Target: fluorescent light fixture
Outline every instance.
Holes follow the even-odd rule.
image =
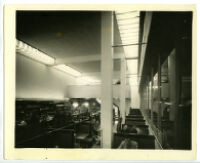
[[[134,43],[138,43],[138,39],[139,41],[138,37],[136,40],[135,38],[129,39],[123,39],[122,37],[122,40],[123,44],[131,42]]]
[[[17,52],[23,55],[35,60],[47,65],[53,65],[55,63],[55,59],[38,50],[37,49],[32,47],[21,41],[17,40],[16,43],[16,52]]]
[[[130,74],[137,74],[138,64],[138,60],[136,59],[137,60],[133,59],[135,60],[127,60],[127,65],[129,73]]]
[[[139,40],[138,42],[138,38],[137,40],[135,39],[131,39],[129,40],[122,40],[122,41],[124,45],[127,44],[138,44]]]
[[[118,21],[120,19],[126,19],[138,17],[140,16],[139,12],[128,12],[130,13],[118,14],[117,17]]]
[[[134,19],[136,18],[132,19],[127,19],[118,21],[118,25],[120,26],[121,25],[126,25],[137,24],[135,23],[139,24],[139,19]]]
[[[117,21],[119,29],[120,35],[122,42],[123,45],[130,44],[137,44],[139,41],[139,31],[140,13],[137,11],[117,11],[116,14]],[[123,46],[125,54],[126,59],[131,58],[138,57],[138,45],[134,45],[130,46]],[[127,62],[128,72],[131,74],[137,74],[137,70],[138,60],[136,59],[128,59]],[[129,80],[130,84],[137,84],[137,78],[130,78]]]
[[[122,37],[121,39],[125,41],[128,40],[138,40],[140,38],[137,36],[134,36],[130,37]]]
[[[127,30],[137,28],[139,28],[139,23],[134,23],[136,24],[123,25],[119,26],[119,30],[121,31],[122,30]]]
[[[114,12],[117,14],[122,14],[133,13],[137,13],[139,11],[127,10],[118,10]]]
[[[139,28],[131,28],[124,30],[120,30],[120,34],[134,33],[135,33],[138,34],[139,30]],[[136,33],[136,32],[137,32],[138,33]]]
[[[61,71],[69,74],[76,77],[81,76],[81,73],[79,71],[75,70],[72,68],[63,64],[59,64],[61,65],[52,66],[55,68]]]
[[[129,37],[137,37],[139,32],[140,31],[136,31],[133,33],[134,32],[120,34],[122,38]]]
[[[138,45],[135,45],[131,46],[124,46],[125,56],[127,58],[138,57]]]

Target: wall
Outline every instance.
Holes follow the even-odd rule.
[[[100,96],[100,89],[101,89],[100,85],[86,86],[80,86],[76,85],[76,81],[73,77],[55,69],[35,61],[24,56],[20,54],[16,54],[16,97],[19,98],[44,98],[61,99],[66,97],[77,98],[99,98]],[[115,98],[119,98],[119,85],[114,85],[113,88],[113,97]],[[127,86],[126,93],[126,97],[130,99],[130,91],[129,86]],[[67,85],[71,85],[72,86],[67,86]]]
[[[133,108],[140,108],[140,98],[138,90],[138,86],[136,85],[132,85],[131,87],[130,85],[131,92],[130,90],[131,94],[131,105],[129,105]]]
[[[16,54],[16,97],[19,98],[47,98],[60,99],[64,98],[67,91],[66,89],[66,85],[69,84],[74,84],[75,81],[73,77],[55,69],[35,61],[24,56],[19,54]]]
[[[101,96],[101,85],[90,85],[87,86],[83,85],[85,86],[78,85],[80,86],[75,85],[77,86],[67,86],[67,90],[68,90],[66,97],[71,98],[100,98]],[[113,98],[120,98],[120,85],[113,85]],[[128,85],[126,88],[126,98],[130,98],[130,89]]]

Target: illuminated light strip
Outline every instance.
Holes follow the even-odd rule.
[[[132,19],[130,20],[140,18],[139,16],[130,16],[132,17],[123,18],[119,18],[116,20],[121,21],[129,20]]]
[[[137,29],[131,29],[127,30],[121,30],[120,33],[121,35],[125,34],[126,36],[127,33],[131,33],[131,35],[138,35],[139,30]]]
[[[138,37],[138,34],[134,35],[126,35],[120,38],[124,39],[128,39]]]
[[[54,58],[49,56],[35,48],[32,47],[21,41],[17,40],[16,41],[16,52],[18,52],[23,55],[35,60],[44,64],[49,65],[53,65],[55,63],[55,59]]]
[[[139,23],[137,24],[123,25],[119,26],[119,30],[121,31],[128,30],[136,28],[139,28]]]
[[[138,19],[133,19],[129,20],[127,19],[125,20],[121,21],[123,20],[119,21],[118,22],[119,25],[124,25],[122,26],[127,25],[131,25],[136,23],[139,24],[139,19],[137,20]]]
[[[135,12],[137,13],[127,13],[119,15],[117,15],[117,19],[119,20],[120,19],[127,19],[135,17],[139,17],[139,15],[140,17],[139,12]]]
[[[133,36],[139,34],[139,29],[134,29],[136,30],[128,30],[132,32],[122,32],[124,33],[120,32],[120,35],[123,36],[121,37],[129,35]]]
[[[124,11],[120,10],[122,11],[117,10],[119,11],[115,11],[116,15],[121,15],[129,13],[138,13],[138,11],[128,10]]]
[[[75,70],[72,68],[63,64],[59,64],[61,65],[52,66],[55,68],[61,71],[71,75],[77,77],[81,76],[81,73],[79,71]]]
[[[131,36],[129,37],[125,36],[120,38],[123,40],[135,40],[133,39],[137,40],[139,38],[138,35],[132,35],[132,38]]]
[[[139,22],[140,17],[139,16],[135,17],[136,16],[132,17],[122,18],[124,19],[121,18],[120,20],[117,16],[117,21],[120,23],[133,23],[134,25],[135,22]]]
[[[127,42],[136,42],[134,41],[138,42],[139,38],[134,38],[130,39],[122,39],[123,44]]]

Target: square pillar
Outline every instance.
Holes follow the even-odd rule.
[[[112,130],[113,110],[113,90],[112,86],[113,80],[113,50],[112,46],[113,42],[113,13],[111,12],[102,12],[101,19],[101,78],[102,82],[101,87],[101,121],[102,139],[101,144],[102,148],[111,148],[112,142]]]
[[[120,77],[120,107],[122,118],[122,124],[126,123],[125,122],[125,118],[126,114],[125,116],[126,108],[126,62],[125,58],[121,58],[121,62]]]

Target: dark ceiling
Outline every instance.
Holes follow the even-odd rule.
[[[59,59],[76,56],[101,55],[101,12],[97,11],[17,11],[16,32],[16,38],[36,48],[57,59]],[[88,72],[92,72],[96,71],[100,72],[100,64],[99,60],[94,62],[75,64],[71,64],[71,66],[82,72],[83,71]],[[117,24],[116,19],[114,22],[114,44],[121,44],[121,41]],[[114,54],[119,53],[123,53],[123,48],[122,47],[118,48],[114,48]],[[117,60],[114,63],[115,70],[120,70],[120,65]]]

